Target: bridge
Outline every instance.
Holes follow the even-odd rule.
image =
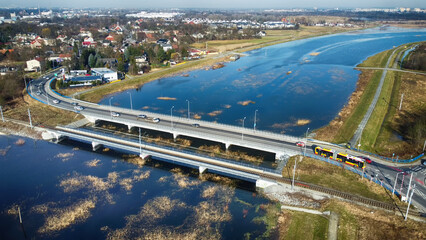
[[[67,127],[56,127],[56,129],[49,129],[50,136],[43,136],[46,138],[51,138],[60,141],[66,138],[74,139],[75,140],[90,143],[94,151],[102,147],[108,147],[137,154],[143,159],[145,159],[151,156],[158,160],[196,169],[202,174],[206,171],[247,181],[256,183],[256,187],[260,188],[264,188],[269,186],[276,185],[276,181],[270,179],[282,178],[281,171],[251,165],[214,157],[207,156],[174,148],[166,147],[139,141],[139,142],[129,139],[118,137],[114,135],[80,129],[75,129]]]
[[[59,94],[50,88],[50,81],[45,82],[41,89],[40,82],[38,91],[43,92],[38,97],[43,98],[44,103],[48,104],[55,107],[70,111],[74,111],[80,113],[92,123],[103,121],[124,125],[128,127],[129,131],[133,128],[140,128],[153,130],[170,134],[175,139],[179,136],[183,136],[212,141],[222,144],[227,149],[231,146],[236,146],[268,152],[275,154],[275,159],[280,159],[287,156],[292,156],[300,153],[300,148],[295,145],[296,142],[304,140],[302,138],[286,135],[223,124],[215,123],[194,119],[183,118],[174,116],[116,107],[101,105],[70,98]],[[34,94],[37,90],[32,83],[29,88],[30,94]],[[81,111],[76,109],[75,103],[82,107]],[[141,115],[146,115],[145,119],[137,117]],[[113,117],[112,112],[120,114]],[[159,122],[154,122],[155,117],[159,119]]]

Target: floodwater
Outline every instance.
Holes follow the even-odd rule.
[[[304,134],[308,128],[315,129],[328,124],[338,113],[347,102],[355,87],[360,72],[353,68],[370,56],[402,44],[426,40],[426,29],[414,30],[387,28],[387,30],[372,29],[313,38],[280,44],[251,51],[237,61],[226,63],[224,68],[213,70],[197,70],[180,75],[164,78],[145,84],[141,88],[115,94],[104,98],[100,103],[108,106],[110,97],[115,96],[111,101],[114,106],[130,108],[130,93],[131,93],[133,108],[165,114],[169,114],[173,105],[174,116],[187,117],[188,101],[191,117],[199,117],[203,120],[241,126],[245,117],[244,127],[253,128],[256,109],[256,128],[264,130],[299,136]]]
[[[265,234],[266,226],[261,219],[266,215],[266,206],[271,206],[271,202],[255,192],[253,184],[240,182],[215,175],[203,174],[203,179],[191,170],[161,163],[154,160],[143,165],[134,164],[123,160],[122,153],[111,150],[107,151],[91,152],[91,145],[68,141],[62,144],[57,144],[12,136],[0,136],[0,239],[134,239],[138,238],[165,239],[181,238],[192,239],[243,239],[245,235],[254,238]],[[19,206],[23,224],[19,223]],[[20,144],[19,139],[25,140]]]

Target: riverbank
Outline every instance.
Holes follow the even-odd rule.
[[[426,101],[423,93],[426,91],[425,83],[426,77],[423,75],[417,75],[413,73],[388,71],[382,89],[378,102],[369,121],[368,121],[362,134],[361,149],[390,157],[395,154],[401,158],[409,158],[421,154],[423,141],[413,143],[414,138],[409,136],[408,125],[416,125],[415,121],[420,121],[423,112],[426,111],[425,106],[421,103]],[[356,89],[352,94],[348,102],[334,119],[325,127],[315,130],[317,139],[337,143],[344,143],[349,142],[353,136],[357,128],[364,116],[375,95],[383,70],[376,70],[360,69],[361,73],[358,80]],[[391,49],[370,57],[356,67],[373,67],[381,68],[385,67],[387,61],[395,49]],[[403,52],[409,49],[414,43],[409,43],[398,47],[389,64],[389,68],[399,68],[398,64]],[[401,111],[398,110],[402,93],[406,92],[404,103],[405,109]],[[418,139],[424,139],[419,136]]]

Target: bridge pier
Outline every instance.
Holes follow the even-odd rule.
[[[55,138],[54,141],[56,143],[58,143],[67,138],[68,137],[60,134],[58,134],[54,133]]]
[[[97,142],[92,142],[92,149],[93,151],[97,151],[98,149],[102,147],[102,144],[101,144]]]
[[[172,133],[173,135],[173,139],[175,143],[176,141],[176,140],[179,134],[178,134],[174,132]]]
[[[260,179],[256,180],[256,188],[264,189],[271,186],[276,186],[278,185],[277,182],[269,180],[267,180],[259,178]]]
[[[199,166],[199,171],[201,176],[207,169],[206,167]]]
[[[229,148],[231,144],[230,143],[226,143],[225,141],[225,147],[226,151],[228,151],[228,147]]]
[[[142,153],[141,152],[139,156],[143,159],[146,159],[150,157],[151,155],[146,154]]]
[[[135,127],[131,125],[127,125],[128,127],[128,132],[131,132],[131,128]]]

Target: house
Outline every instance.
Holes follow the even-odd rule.
[[[266,32],[265,31],[261,31],[259,32],[255,35],[262,37],[266,36]]]
[[[114,37],[115,36],[109,35],[104,39],[109,41],[112,42],[116,42]]]
[[[120,26],[118,21],[117,24],[112,26],[111,30],[117,33],[118,34],[123,34],[124,30],[125,30],[124,27]]]
[[[39,36],[38,36],[32,41],[31,41],[30,45],[32,49],[39,48],[41,48],[42,47],[44,43],[44,39]]]
[[[146,55],[141,55],[143,56],[139,56],[135,57],[135,61],[137,66],[140,67],[149,65],[149,62]]]
[[[30,72],[34,71],[38,72],[41,68],[41,64],[40,60],[36,59],[32,59],[34,60],[30,60],[26,62],[27,66],[28,67],[23,70]]]
[[[168,50],[172,50],[173,48],[171,44],[160,44],[160,45],[163,49],[166,53]]]
[[[116,71],[111,70],[107,68],[92,68],[91,71],[92,75],[95,76],[101,76],[104,81],[108,81],[109,82],[114,81],[118,79],[118,75]]]
[[[56,39],[62,42],[64,42],[65,41],[67,37],[64,35],[59,35]]]
[[[85,47],[96,47],[97,43],[93,40],[94,39],[90,37],[86,37],[82,43],[82,46]]]
[[[164,44],[170,44],[170,41],[167,39],[158,39],[157,42],[157,44],[161,44],[159,45]]]

